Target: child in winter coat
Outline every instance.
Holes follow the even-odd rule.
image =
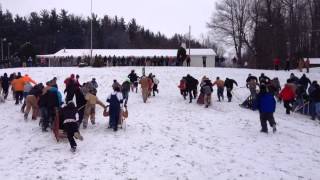
[[[286,114],[290,114],[290,112],[292,109],[292,105],[289,105],[293,103],[295,97],[295,93],[292,89],[292,88],[288,82],[290,81],[287,81],[287,83],[284,88],[280,93],[279,95],[279,99],[282,99],[284,102],[284,106],[286,109]]]
[[[153,92],[153,96],[155,96],[155,92],[159,93],[158,87],[159,81],[156,77],[155,75],[152,76],[153,86],[152,88]]]
[[[276,123],[274,119],[273,113],[275,112],[276,104],[276,102],[272,93],[267,92],[267,89],[265,85],[261,83],[260,87],[260,91],[258,95],[257,94],[256,104],[255,102],[256,107],[259,111],[260,116],[261,128],[262,126],[261,132],[266,133],[268,133],[267,120],[273,129],[273,132],[276,132]]]
[[[114,92],[109,95],[107,99],[107,101],[109,104],[109,118],[110,116],[109,124],[109,128],[113,128],[114,131],[117,131],[119,121],[120,117],[121,109],[121,105],[123,102],[123,98],[119,87],[115,87],[114,90]]]
[[[78,124],[76,118],[77,109],[75,105],[72,101],[69,101],[67,105],[61,109],[61,113],[60,117],[62,118],[63,124],[64,129],[67,134],[67,137],[71,147],[71,151],[74,152],[76,151],[77,144],[76,143],[74,137],[82,141],[83,139],[83,138],[80,133],[79,130]]]
[[[87,102],[85,108],[83,123],[83,128],[86,129],[88,124],[88,123],[89,116],[92,124],[95,124],[95,114],[96,104],[99,104],[101,107],[106,108],[106,106],[96,97],[96,93],[95,91],[91,91],[86,94],[85,98]]]
[[[122,83],[121,87],[121,91],[123,96],[124,101],[125,101],[124,105],[126,106],[128,101],[130,89],[130,81],[131,80],[127,79]]]
[[[184,76],[180,81],[180,83],[178,87],[180,89],[180,93],[184,98],[184,100],[186,100],[187,92],[186,87],[187,81],[186,83],[186,79]]]

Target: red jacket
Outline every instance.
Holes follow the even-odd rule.
[[[185,90],[186,88],[186,84],[185,80],[180,80],[180,83],[178,87],[180,90]]]
[[[294,99],[295,98],[295,94],[291,87],[289,85],[285,85],[284,89],[280,92],[279,97],[285,101],[289,101]]]
[[[279,58],[275,58],[274,61],[274,65],[280,65],[280,59]]]

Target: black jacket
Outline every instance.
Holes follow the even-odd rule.
[[[6,89],[9,88],[9,78],[7,76],[3,76],[2,78],[1,76],[1,82],[2,88]]]
[[[256,76],[249,76],[246,80],[247,84],[248,83],[252,80],[256,80],[254,81],[258,82],[258,80]]]
[[[128,79],[129,78],[131,83],[137,82],[138,78],[139,77],[135,74],[137,73],[132,72],[128,75]]]
[[[199,83],[199,81],[193,77],[189,75],[185,78],[187,83],[186,84],[186,89],[189,90],[193,90],[197,89],[197,87]]]
[[[316,103],[320,102],[320,87],[318,87],[320,86],[316,87],[314,91],[310,94],[310,97],[312,102],[316,102]]]
[[[300,84],[305,88],[303,89],[307,89],[309,84],[311,85],[311,83],[310,79],[305,76],[302,76],[298,82]]]
[[[76,120],[77,109],[73,103],[69,103],[69,104],[62,108],[60,112],[61,113],[60,118],[62,118],[63,121],[67,119],[72,119]]]
[[[225,81],[224,86],[228,89],[233,89],[233,85],[234,83],[237,87],[238,86],[237,82],[235,80],[231,79],[228,79],[228,77]]]

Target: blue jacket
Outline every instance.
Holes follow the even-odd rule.
[[[255,107],[260,111],[258,112],[267,113],[271,113],[275,112],[276,106],[276,102],[273,95],[270,93],[264,93],[262,94],[258,94],[255,104]]]
[[[58,98],[59,104],[62,105],[63,103],[62,96],[60,92],[59,92],[57,88],[53,87],[52,87],[48,90],[55,93],[56,93]]]

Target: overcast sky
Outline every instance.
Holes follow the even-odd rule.
[[[127,22],[134,17],[137,21],[137,23],[155,32],[159,31],[170,37],[175,33],[184,34],[188,32],[189,25],[191,25],[192,36],[199,39],[201,34],[206,34],[208,31],[206,24],[209,20],[214,10],[215,2],[216,0],[93,0],[93,10],[100,18],[105,14],[112,16],[124,17]],[[90,15],[90,0],[1,0],[0,3],[3,10],[7,9],[14,14],[24,15],[28,15],[33,11],[39,12],[42,9],[51,9],[55,8],[58,10],[65,9],[69,12],[77,15],[86,16]]]

